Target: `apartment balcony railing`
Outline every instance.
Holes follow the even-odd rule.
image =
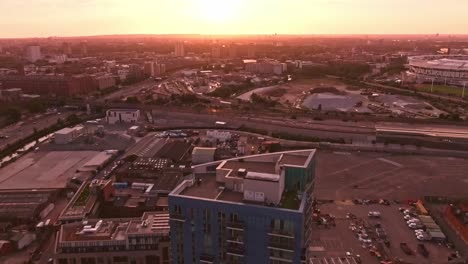
[[[245,251],[243,246],[236,246],[230,245],[232,246],[227,246],[226,251],[227,254],[229,254],[237,256],[244,256]]]
[[[214,263],[215,259],[214,256],[213,256],[209,254],[204,253],[200,255],[200,262],[203,263]]]
[[[243,231],[244,229],[244,224],[242,222],[236,221],[234,222],[228,222],[226,223],[226,227],[227,229],[231,229]]]

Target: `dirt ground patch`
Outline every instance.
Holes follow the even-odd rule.
[[[271,90],[267,91],[261,95],[272,97],[281,97],[288,92],[287,91],[285,88],[279,87],[278,88]]]
[[[324,89],[332,93],[338,94],[342,92],[346,93],[346,87],[348,86],[339,80],[330,78],[321,78],[317,79],[303,79],[295,80],[291,82],[283,84],[278,85],[272,89],[266,89],[256,94],[263,96],[267,96],[275,98],[279,103],[286,105],[290,105],[294,106],[299,105],[306,96],[311,94],[308,92],[312,91],[321,93]]]
[[[329,93],[337,95],[346,95],[346,92],[339,90],[335,87],[316,87],[318,88],[313,88],[310,92],[310,94],[323,93]]]

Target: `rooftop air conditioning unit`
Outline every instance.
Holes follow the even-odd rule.
[[[238,171],[237,175],[243,177],[245,177],[247,174],[247,170],[243,168],[239,168]]]

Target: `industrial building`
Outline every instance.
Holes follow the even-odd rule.
[[[210,162],[214,161],[215,151],[216,153],[216,148],[209,148],[199,147],[195,147],[192,152],[192,163],[195,164],[201,164]]]
[[[111,124],[122,123],[135,123],[139,120],[140,116],[140,110],[136,109],[110,109],[106,111],[106,119],[107,123]]]
[[[141,218],[129,218],[107,219],[102,220],[96,219],[88,219],[84,221],[67,224],[62,225],[57,235],[55,246],[55,255],[56,263],[60,264],[95,263],[108,263],[169,264],[170,260],[169,248],[170,244],[169,239],[169,214],[162,212],[145,212]]]
[[[46,212],[42,213],[55,199],[59,192],[55,189],[42,189],[38,190],[26,189],[13,189],[9,190],[0,190],[0,218],[5,220],[5,219],[25,221],[36,218],[43,218]]]
[[[303,253],[309,242],[310,232],[309,216],[312,201],[311,197],[314,183],[315,159],[315,150],[300,150],[250,156],[219,161],[193,166],[193,178],[184,181],[169,194],[169,203],[171,234],[171,246],[173,263],[300,263],[305,257]]]
[[[54,134],[54,140],[55,144],[67,144],[71,142],[83,134],[83,127],[81,126],[75,126],[77,127],[69,128],[67,127],[57,131]]]

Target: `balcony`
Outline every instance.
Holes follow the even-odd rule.
[[[232,246],[227,246],[226,250],[226,254],[228,254],[236,256],[244,256],[244,251],[245,251],[243,246],[236,246],[230,245]]]
[[[244,243],[243,238],[239,236],[240,237],[229,237],[226,241],[229,243],[239,244],[243,245]]]
[[[182,222],[185,222],[185,217],[179,213],[171,213],[170,216],[170,220]]]
[[[293,232],[283,231],[284,230],[271,229],[268,235],[273,236],[289,238],[294,239],[294,234],[291,233]]]
[[[289,263],[293,263],[293,260],[289,259],[282,258],[278,257],[270,256],[270,260],[275,261],[277,261]]]
[[[235,221],[237,222],[229,222],[226,224],[226,228],[229,229],[235,230],[244,231],[244,224],[241,222]]]
[[[200,263],[214,263],[215,259],[214,256],[213,256],[209,254],[204,253],[200,255]]]
[[[290,252],[294,252],[294,245],[291,243],[285,243],[275,242],[271,242],[268,244],[268,248],[270,249],[283,251]]]

